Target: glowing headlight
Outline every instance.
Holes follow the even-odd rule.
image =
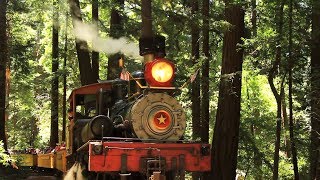
[[[170,86],[174,76],[174,65],[172,62],[165,59],[155,59],[155,60],[146,64],[145,69],[145,78],[147,82],[148,82],[150,86],[155,86],[166,87]]]
[[[158,62],[157,64],[156,62],[152,68],[152,76],[156,81],[161,82],[166,82],[170,80],[172,78],[173,74],[173,67],[169,64],[165,62]]]

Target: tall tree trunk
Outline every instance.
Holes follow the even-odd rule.
[[[196,78],[192,84],[191,100],[192,102],[192,133],[193,139],[195,139],[200,138],[201,134],[200,117],[201,110],[200,105],[200,82],[199,78]],[[199,59],[199,26],[196,20],[197,18],[199,9],[198,4],[198,0],[192,0],[192,6],[191,4],[192,12],[191,24],[192,44],[192,53],[191,51],[192,61],[195,66],[198,63]]]
[[[8,59],[8,54],[7,33],[7,21],[6,17],[7,3],[5,0],[1,0],[3,1],[0,1],[0,141],[3,141],[4,145],[4,149],[7,150],[7,142],[5,130],[5,122],[6,102],[6,67]]]
[[[141,38],[145,39],[149,39],[149,40],[153,38],[152,18],[152,11],[151,0],[142,0],[141,8],[142,10],[141,14],[142,16],[142,27]],[[143,55],[144,57],[144,63],[146,63],[152,61],[153,61],[154,57],[154,53],[150,53]]]
[[[114,9],[113,7],[111,11],[110,28],[110,36],[114,38],[120,38],[123,34],[123,24],[121,15],[118,9],[123,9],[124,4],[124,0],[114,0]],[[107,79],[112,79],[119,78],[119,76],[121,69],[119,68],[118,61],[120,59],[121,55],[120,53],[115,53],[117,54],[110,55],[108,58],[108,75]]]
[[[283,21],[283,14],[284,0],[280,0],[279,3],[279,9],[277,15],[278,19],[276,25],[277,23],[277,44],[275,62],[274,60],[273,65],[269,72],[268,76],[268,80],[269,84],[277,103],[277,111],[276,132],[276,139],[275,143],[274,156],[273,179],[276,180],[278,179],[278,175],[279,157],[280,142],[281,128],[281,95],[282,94],[278,93],[273,81],[275,77],[275,74],[277,70],[280,65],[281,59],[281,41],[282,37]]]
[[[93,51],[92,54],[92,71],[93,75],[92,75],[94,80],[98,80],[99,78],[99,53],[95,51]],[[98,0],[92,0],[92,19],[93,23],[97,25],[98,28],[99,16],[98,18],[99,14],[98,5]],[[98,35],[99,32],[97,32]],[[98,29],[96,30],[98,31]]]
[[[251,39],[253,39],[257,37],[257,4],[256,0],[251,0],[251,33]],[[261,158],[257,152],[254,152],[253,156],[254,162],[254,166],[258,171],[259,172],[255,173],[254,178],[258,180],[262,180],[263,179],[262,168],[262,162]],[[252,122],[250,130],[252,134],[253,137],[255,137],[255,124],[253,123]],[[258,113],[254,113],[254,118],[258,118],[259,114],[259,110],[257,110]],[[253,56],[257,56],[256,52]],[[249,92],[247,92],[247,93],[249,97]]]
[[[320,65],[320,4],[319,0],[312,0],[312,32],[311,55],[311,135],[310,158],[310,171],[311,179],[320,179],[320,121]]]
[[[53,15],[52,36],[52,72],[51,93],[51,124],[50,143],[50,147],[55,147],[57,142],[59,142],[58,129],[58,114],[59,94],[58,90],[59,82],[58,70],[59,64],[59,16],[59,12],[57,7],[58,3],[57,0],[54,0],[53,3],[54,10]]]
[[[202,29],[203,35],[203,51],[205,58],[204,62],[202,66],[202,80],[201,84],[202,90],[201,111],[201,121],[202,119],[201,126],[202,126],[201,131],[202,132],[201,137],[201,141],[204,142],[208,143],[209,141],[209,117],[210,119],[209,112],[209,60],[210,56],[209,51],[209,7],[209,0],[203,0],[202,5],[203,26],[203,31]]]
[[[283,86],[281,90],[282,96],[281,102],[282,110],[282,122],[284,138],[285,153],[287,158],[289,158],[291,157],[291,153],[290,140],[287,134],[287,133],[289,129],[289,122],[287,110],[286,99],[285,100],[286,95],[284,89],[284,87]]]
[[[67,89],[67,72],[66,66],[68,54],[68,18],[68,12],[66,12],[66,20],[65,25],[66,23],[65,30],[65,37],[64,41],[65,41],[64,49],[64,53],[63,70],[63,99],[62,110],[63,116],[62,114],[63,119],[62,126],[62,141],[66,142],[66,119],[67,113],[66,115],[67,109],[66,105],[67,97],[66,91]]]
[[[192,106],[191,104],[192,112],[192,137],[195,141],[201,137],[201,109],[200,88],[200,78],[196,78],[192,84],[191,97]],[[197,19],[199,15],[199,1],[197,0],[192,0],[191,3],[191,8],[192,14],[191,21],[192,49],[191,56],[193,65],[196,66],[199,60],[200,37],[199,26]],[[193,173],[192,174],[192,179],[195,180],[200,178],[200,174],[196,172],[195,172]]]
[[[153,38],[152,18],[152,10],[151,1],[149,0],[142,0],[141,8],[142,10],[142,32],[141,36],[144,38]]]
[[[251,0],[251,8],[252,12],[251,16],[252,32],[252,36],[255,37],[257,36],[257,14],[256,5],[257,7],[256,2],[256,0]]]
[[[236,175],[237,159],[238,146],[239,136],[240,114],[241,83],[243,55],[243,50],[238,47],[237,45],[242,43],[241,39],[244,35],[244,11],[240,6],[226,2],[225,15],[226,21],[233,25],[230,30],[225,32],[224,36],[223,47],[222,63],[221,76],[219,90],[218,107],[213,137],[212,160],[212,175],[214,179],[222,180],[223,179],[235,179]]]
[[[37,137],[39,133],[39,130],[37,125],[37,121],[38,121],[36,117],[34,116],[30,117],[32,118],[30,126],[31,126],[31,132],[30,141],[29,145],[32,147],[35,147],[35,142]]]
[[[292,162],[294,169],[294,174],[295,180],[299,180],[298,160],[297,159],[297,152],[295,144],[294,133],[293,113],[293,101],[292,94],[293,94],[292,89],[293,81],[292,83],[293,78],[292,75],[293,67],[294,65],[292,51],[293,53],[293,39],[292,35],[293,27],[293,0],[290,0],[289,9],[289,83],[289,95],[289,124],[290,138],[291,146]]]
[[[91,61],[90,56],[88,50],[88,46],[86,42],[78,39],[76,39],[76,47],[78,59],[80,74],[80,80],[82,85],[92,84],[93,83],[97,82],[96,78],[95,80],[92,71]],[[70,11],[71,13],[73,24],[75,24],[75,21],[82,21],[80,9],[80,5],[79,0],[69,0]]]

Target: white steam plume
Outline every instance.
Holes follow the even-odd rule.
[[[82,171],[84,170],[84,166],[77,162],[68,170],[68,171],[64,178],[64,180],[84,180],[88,179],[86,178],[82,175]]]
[[[127,56],[129,56],[140,59],[141,57],[139,54],[139,49],[138,45],[134,43],[129,41],[128,39],[123,37],[118,39],[110,38],[111,37],[105,38],[103,38],[99,37],[98,33],[98,29],[96,25],[92,24],[86,24],[78,20],[75,20],[74,25],[74,33],[77,38],[81,40],[87,41],[92,43],[92,48],[94,51],[107,53],[108,54],[112,54],[120,52]]]

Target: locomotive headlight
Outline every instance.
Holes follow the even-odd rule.
[[[148,82],[150,86],[158,86],[162,87],[171,86],[172,81],[174,76],[174,65],[172,62],[165,59],[155,59],[155,60],[146,64],[145,69],[145,78],[147,82]]]
[[[170,80],[173,76],[173,67],[169,64],[165,62],[157,62],[152,68],[152,76],[156,81],[161,82],[166,82]]]

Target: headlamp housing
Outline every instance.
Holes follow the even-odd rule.
[[[172,86],[172,82],[174,77],[175,72],[175,68],[174,64],[170,61],[166,59],[162,58],[158,58],[150,62],[146,63],[145,68],[145,73],[144,71],[145,78],[149,86],[160,87],[168,87]]]

